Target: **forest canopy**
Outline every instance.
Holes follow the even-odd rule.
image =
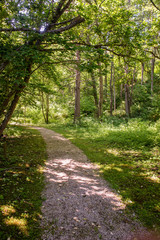
[[[54,1],[39,0],[18,0],[12,1],[2,0],[0,4],[0,116],[1,123],[0,128],[0,135],[2,134],[12,116],[25,116],[30,121],[37,122],[44,117],[46,123],[58,117],[74,118],[74,123],[87,114],[103,120],[107,115],[119,114],[129,117],[139,116],[152,120],[157,120],[160,116],[160,92],[159,83],[160,79],[159,72],[160,68],[159,64],[160,24],[160,5],[158,0],[93,0],[58,0]]]

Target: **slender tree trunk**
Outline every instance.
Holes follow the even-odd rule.
[[[99,80],[99,108],[98,106],[99,112],[99,117],[101,117],[103,113],[103,78],[101,68],[101,63],[99,63],[100,68],[99,71],[100,75]]]
[[[110,84],[110,114],[112,117],[113,109],[113,85],[112,87],[113,79],[113,60],[111,63],[111,71]]]
[[[108,94],[108,90],[107,92],[108,84],[108,80],[107,76],[108,78],[107,72],[104,79],[105,88],[104,91],[104,96],[107,100]],[[107,69],[107,66],[104,67]]]
[[[133,72],[133,76],[131,85],[130,98],[130,106],[132,106],[132,102],[133,92],[133,88],[135,80],[136,68],[134,68]]]
[[[49,94],[46,94],[46,122],[48,125],[49,121]]]
[[[128,84],[125,84],[125,108],[126,114],[129,118],[130,114],[130,101],[129,92],[129,88]]]
[[[114,62],[113,65],[113,88],[114,102],[114,112],[116,109],[116,94],[115,81],[115,75]]]
[[[155,63],[155,59],[154,55],[152,55],[151,64],[151,96],[153,96],[153,91],[154,77],[154,71]],[[155,47],[153,50],[154,54],[155,52]]]
[[[95,77],[93,71],[91,73],[92,84],[93,90],[93,95],[95,104],[96,110],[95,114],[97,118],[99,117],[98,104],[98,99],[97,90]]]
[[[41,92],[41,93],[41,106],[42,112],[44,119],[44,120],[46,124],[46,120],[45,109],[44,96],[43,92]]]
[[[143,85],[144,77],[144,63],[142,63],[141,66],[141,85]]]
[[[123,84],[121,82],[120,89],[120,97],[122,101],[123,95]]]
[[[81,78],[80,73],[79,66],[78,66],[80,62],[80,51],[78,50],[77,49],[76,56],[78,62],[76,70],[76,79],[75,94],[75,106],[74,119],[74,123],[75,123],[80,121],[80,84]]]

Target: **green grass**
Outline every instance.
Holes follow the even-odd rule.
[[[133,210],[141,221],[148,227],[155,230],[160,230],[160,130],[160,122],[153,124],[139,120],[138,119],[126,121],[127,119],[109,118],[109,120],[103,123],[98,122],[87,119],[79,125],[65,124],[55,123],[45,126],[64,135],[64,136],[68,138],[76,145],[83,150],[90,160],[100,165],[100,170],[104,178],[109,181],[112,187],[115,188],[122,197],[127,206],[127,210]]]
[[[44,184],[44,180],[42,172],[42,168],[44,164],[46,157],[46,147],[44,142],[38,131],[33,129],[30,129],[18,126],[10,126],[6,132],[8,136],[7,139],[6,157],[5,159],[2,145],[0,148],[0,239],[3,240],[10,239],[14,240],[23,239],[30,240],[39,239],[40,234],[39,221],[41,214],[40,208],[42,203],[41,194]]]

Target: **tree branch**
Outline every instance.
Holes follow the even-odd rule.
[[[57,24],[51,24],[50,26],[60,25],[63,24],[71,22],[70,23],[70,24],[64,27],[62,27],[58,29],[44,31],[43,35],[44,34],[45,34],[49,32],[52,33],[60,33],[70,29],[78,24],[79,24],[85,21],[85,19],[80,16],[78,16],[74,18]],[[0,32],[4,31],[6,32],[10,31],[9,32],[15,31],[30,32],[35,32],[40,34],[40,32],[39,31],[35,29],[23,28],[9,28],[11,29],[6,28],[2,28],[1,30],[0,28]]]
[[[160,11],[160,8],[156,6],[156,4],[152,1],[154,0],[150,0],[150,1],[155,8],[159,11]]]
[[[58,28],[60,29],[49,30],[43,34],[50,32],[48,33],[61,33],[72,28],[78,24],[79,24],[85,21],[85,19],[80,16],[73,18],[70,24],[64,27]]]
[[[29,32],[34,32],[41,33],[39,31],[35,29],[23,28],[2,28],[1,30],[0,28],[0,32],[4,31],[5,32],[11,32],[16,31]]]

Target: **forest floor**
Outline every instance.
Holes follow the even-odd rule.
[[[90,162],[81,150],[75,146],[68,140],[61,135],[51,130],[38,127],[36,129],[40,131],[47,145],[48,161],[47,159],[45,170],[46,186],[42,194],[45,199],[42,206],[42,215],[41,226],[43,231],[42,238],[44,240],[96,240],[100,239],[107,240],[128,240],[139,239],[151,240],[153,238],[136,218],[134,213],[126,214],[125,206],[120,197],[113,189],[111,189],[108,183],[100,177],[98,167]]]

